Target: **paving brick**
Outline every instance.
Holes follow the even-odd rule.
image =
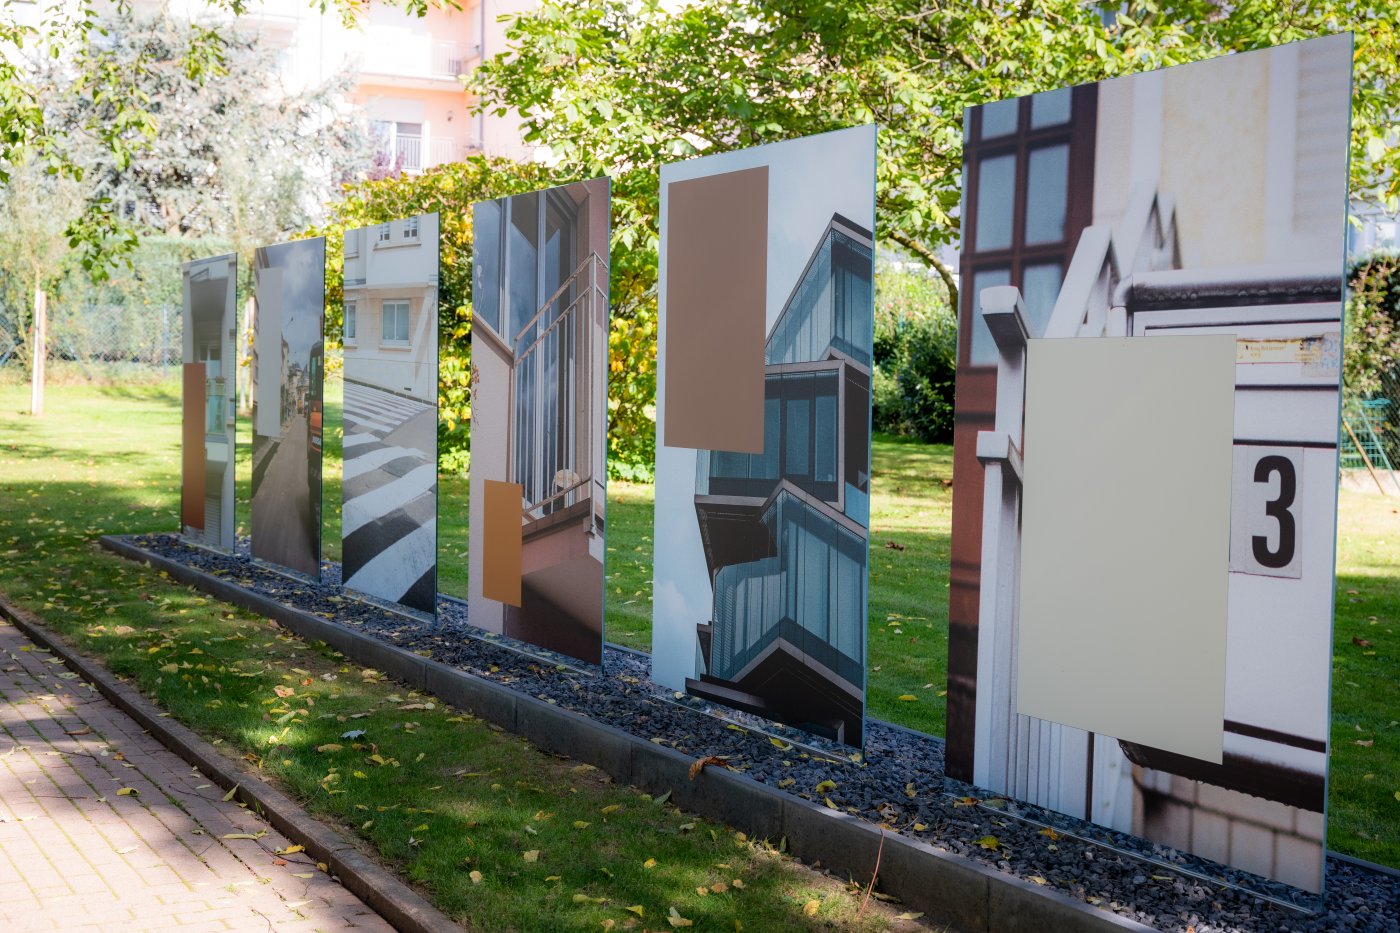
[[[262,842],[277,849],[289,843],[256,815],[222,799],[219,790],[103,698],[59,685],[47,652],[19,650],[29,642],[11,625],[0,621],[0,653],[16,658],[15,668],[0,679],[0,825],[0,931],[182,931],[192,933],[253,929],[391,930],[388,924],[356,897],[320,873],[310,881],[292,876],[305,866],[273,867],[268,851],[255,843],[219,839],[224,833],[268,831]],[[135,788],[136,796],[117,796],[120,787]],[[112,757],[115,750],[123,751],[125,763]]]

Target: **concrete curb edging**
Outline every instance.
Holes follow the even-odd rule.
[[[92,684],[104,696],[162,744],[224,789],[236,789],[237,798],[267,819],[284,836],[305,847],[307,854],[326,865],[346,889],[352,892],[401,933],[462,933],[462,928],[406,884],[359,851],[336,830],[310,814],[294,800],[218,752],[215,747],[161,710],[94,660],[77,653],[62,637],[46,628],[37,617],[0,596],[0,614],[27,637],[62,660],[65,666]]]
[[[688,777],[693,758],[570,711],[375,639],[139,547],[119,536],[102,536],[100,545],[116,554],[147,565],[222,600],[274,620],[305,639],[324,642],[357,663],[371,667],[528,740],[544,750],[595,765],[618,781],[657,795],[669,790],[676,805],[766,839],[785,837],[791,855],[867,884],[879,855],[879,886],[909,906],[964,933],[1039,933],[1050,928],[1060,933],[1150,932],[1156,929],[893,832],[889,833],[847,813],[827,809],[737,773],[713,767],[707,768],[693,781]]]

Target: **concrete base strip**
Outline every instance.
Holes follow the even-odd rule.
[[[313,858],[325,863],[342,884],[402,933],[462,933],[462,928],[403,882],[364,855],[340,833],[315,818],[292,799],[221,754],[217,749],[158,708],[132,687],[122,683],[98,663],[76,652],[65,640],[45,627],[39,618],[0,595],[0,613],[26,636],[59,658],[71,670],[95,686],[99,692],[166,747],[226,790],[237,787],[237,798],[267,819],[279,832],[304,847]]]
[[[691,757],[449,666],[427,659],[141,548],[122,537],[104,536],[100,543],[109,550],[162,571],[217,598],[272,619],[307,640],[325,642],[349,658],[525,738],[544,750],[597,766],[618,781],[656,795],[670,789],[674,804],[765,839],[787,838],[789,853],[809,864],[817,862],[830,871],[867,884],[880,851],[879,887],[905,904],[964,933],[1012,933],[1128,931],[1149,933],[1155,929],[1111,912],[868,823],[846,813],[830,810],[730,771],[708,767],[693,782],[689,778]],[[380,905],[355,888],[375,908]]]

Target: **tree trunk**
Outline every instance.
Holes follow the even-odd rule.
[[[47,352],[47,297],[41,286],[36,286],[34,294],[34,333],[32,357],[32,369],[31,414],[36,416],[44,414],[45,367]]]

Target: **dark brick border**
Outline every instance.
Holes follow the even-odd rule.
[[[100,545],[116,554],[164,572],[219,599],[270,618],[307,640],[323,641],[357,663],[377,669],[412,687],[524,737],[542,749],[595,765],[618,781],[652,793],[671,791],[674,804],[762,838],[786,837],[792,855],[866,884],[880,852],[879,886],[911,907],[964,933],[1106,933],[1111,930],[1150,933],[1156,929],[898,834],[886,832],[859,818],[819,806],[733,772],[709,767],[693,782],[687,774],[694,759],[583,716],[391,645],[143,549],[121,536],[102,536]]]

